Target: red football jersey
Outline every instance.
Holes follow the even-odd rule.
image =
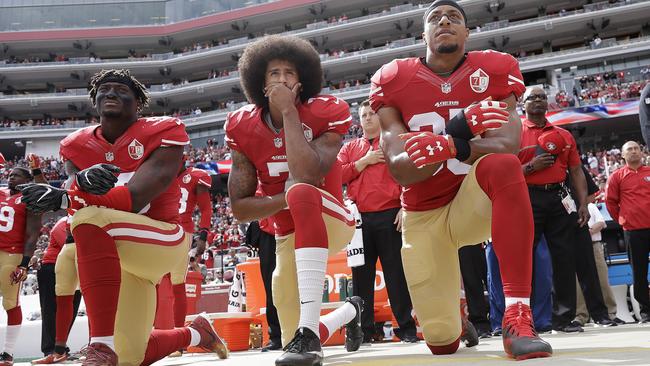
[[[180,119],[169,117],[140,118],[131,126],[112,144],[105,140],[101,133],[101,126],[91,126],[76,131],[61,141],[60,154],[64,160],[69,160],[80,170],[84,169],[99,163],[108,163],[118,166],[121,170],[116,185],[126,185],[133,176],[141,164],[158,148],[173,146],[183,146],[189,144],[189,139],[185,131],[185,127]],[[179,210],[180,192],[178,184],[175,179],[170,185],[167,190],[155,198],[139,212],[153,219],[173,223],[179,223]]]
[[[44,264],[54,264],[62,248],[65,243],[67,236],[67,230],[66,230],[68,218],[67,216],[60,218],[50,231],[49,239],[49,243],[42,258],[41,263]]]
[[[193,211],[197,204],[196,186],[201,185],[210,188],[211,186],[211,178],[205,170],[189,167],[178,176],[177,181],[179,185],[181,194],[179,211],[180,217],[180,222],[183,228],[186,233],[194,233]],[[205,220],[202,216],[201,221]]]
[[[259,182],[258,192],[265,196],[272,196],[286,191],[294,182],[290,175],[286,155],[284,129],[277,133],[264,121],[263,110],[252,105],[247,105],[228,115],[226,124],[224,128],[226,133],[225,140],[230,147],[246,156],[256,168]],[[342,135],[347,133],[352,119],[347,102],[332,96],[319,95],[298,106],[298,111],[306,139],[310,142],[328,131]],[[327,191],[342,202],[341,170],[339,163],[335,162],[332,168],[325,177],[319,188]],[[286,235],[294,231],[294,226],[289,210],[285,209],[270,217],[274,227],[276,235]]]
[[[463,64],[448,77],[444,78],[434,73],[418,58],[397,59],[383,66],[373,75],[370,95],[371,107],[375,112],[384,106],[393,107],[399,110],[408,131],[429,131],[444,134],[447,121],[472,103],[491,97],[495,100],[502,100],[513,94],[518,97],[525,91],[523,80],[517,61],[510,55],[490,50],[486,51],[469,52]],[[455,159],[450,159],[429,179],[403,188],[402,204],[405,209],[415,211],[429,210],[444,206],[451,201],[458,191],[465,175],[469,172],[470,166]]]
[[[21,201],[22,194],[18,193],[14,195],[8,195],[0,199],[0,250],[12,254],[19,254],[23,253],[25,239],[26,223],[26,214],[27,216],[26,206]]]

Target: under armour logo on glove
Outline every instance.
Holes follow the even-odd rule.
[[[437,135],[431,132],[412,132],[401,134],[400,137],[405,143],[405,150],[408,155],[410,160],[419,168],[445,161],[456,157],[456,149],[452,137],[448,135]]]
[[[448,121],[445,131],[454,137],[469,140],[478,135],[481,135],[487,131],[501,128],[504,124],[508,123],[510,114],[507,103],[497,101],[485,100],[471,105]]]

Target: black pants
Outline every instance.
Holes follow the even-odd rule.
[[[459,256],[461,272],[468,309],[468,320],[473,323],[477,329],[482,330],[489,331],[491,328],[488,318],[489,307],[485,299],[484,290],[487,286],[487,263],[485,251],[481,243],[477,245],[465,246],[459,249]]]
[[[553,328],[558,328],[568,325],[574,320],[576,311],[576,291],[575,287],[576,265],[576,253],[574,239],[575,218],[568,214],[561,201],[561,190],[545,190],[529,187],[529,191],[534,219],[534,244],[535,246],[543,233],[547,241],[552,261],[554,294],[552,324]]]
[[[44,355],[49,355],[54,351],[56,331],[56,304],[55,285],[56,281],[55,277],[54,264],[43,264],[37,272],[37,280],[39,288],[39,297],[41,309],[42,326],[41,349]],[[81,292],[76,290],[73,305],[73,317],[70,329],[74,323],[81,299]]]
[[[266,315],[269,328],[269,336],[271,340],[281,345],[281,330],[277,313],[277,310],[273,304],[272,289],[272,275],[276,265],[276,258],[275,254],[276,248],[276,242],[274,236],[261,230],[259,242],[259,254],[262,279],[263,280],[266,296]]]
[[[624,231],[624,236],[627,247],[629,259],[632,266],[634,287],[634,298],[639,302],[641,314],[650,315],[650,298],[648,288],[648,256],[650,253],[650,229],[642,229],[636,230]]]
[[[376,272],[376,264],[378,257],[381,262],[388,295],[393,313],[399,325],[398,336],[402,337],[406,335],[416,335],[415,321],[411,315],[412,305],[404,273],[401,257],[401,251],[402,242],[401,233],[397,231],[394,222],[397,213],[400,209],[396,208],[383,211],[370,213],[361,213],[365,265],[352,268],[353,280],[353,292],[364,300],[364,310],[362,314],[362,327],[366,338],[370,338],[374,332],[374,296]]]
[[[581,227],[577,224],[578,217],[577,213],[572,213],[571,216],[575,223],[575,227],[576,271],[579,283],[585,300],[585,304],[592,319],[597,320],[609,319],[608,309],[605,304],[600,284],[593,251],[593,244],[589,230],[588,225]]]

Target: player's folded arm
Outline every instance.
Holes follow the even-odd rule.
[[[167,190],[178,174],[178,168],[182,162],[183,152],[183,146],[170,146],[168,147],[160,147],[153,152],[146,161],[141,164],[133,176],[129,181],[127,187],[131,195],[131,211],[136,213],[140,211],[155,198]]]
[[[503,124],[501,128],[486,131],[484,135],[481,139],[470,140],[471,153],[470,158],[464,162],[471,163],[481,156],[491,153],[500,153],[517,154],[520,148],[521,128],[521,121],[516,110],[516,106],[517,100],[515,95],[511,95],[502,101],[508,104],[508,110],[510,113],[508,123]]]
[[[398,183],[403,186],[408,186],[423,181],[432,176],[434,172],[438,170],[440,164],[434,164],[418,169],[405,152],[404,141],[398,136],[408,132],[403,122],[400,113],[396,108],[387,106],[382,106],[377,112],[380,119],[381,129],[381,146],[384,153],[389,170],[391,174]]]
[[[317,138],[309,143],[316,153],[319,159],[318,172],[313,183],[309,182],[303,182],[318,185],[320,182],[327,174],[331,170],[332,166],[337,159],[338,154],[342,146],[343,138],[340,134],[332,132],[325,132]]]
[[[283,193],[271,197],[267,196],[260,197],[255,195],[258,184],[257,170],[253,164],[243,153],[233,150],[232,153],[232,164],[228,182],[228,191],[231,202],[231,207],[234,217],[241,222],[246,222],[255,220],[270,216],[285,208],[286,206],[286,201]]]

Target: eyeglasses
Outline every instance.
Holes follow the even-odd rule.
[[[530,101],[536,99],[543,100],[547,100],[547,96],[543,94],[531,94],[524,100],[526,101]]]

